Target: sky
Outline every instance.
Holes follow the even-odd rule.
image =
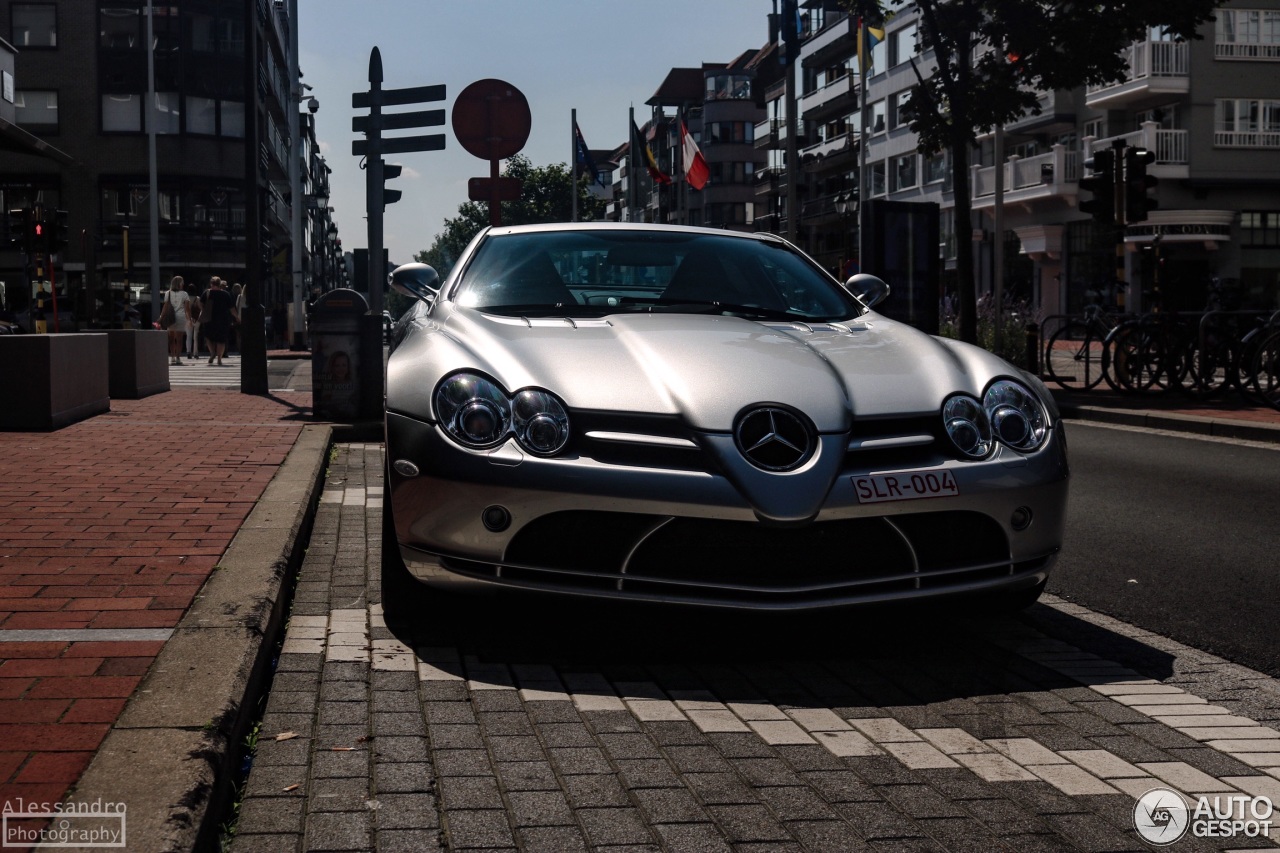
[[[474,81],[494,77],[516,86],[527,98],[533,118],[529,138],[522,152],[537,167],[570,162],[571,110],[590,149],[612,149],[626,141],[629,107],[642,124],[651,109],[645,105],[671,68],[726,62],[768,43],[768,17],[774,0],[298,0],[301,78],[318,102],[317,137],[331,171],[331,202],[344,250],[366,247],[365,176],[351,150],[353,116],[368,112],[351,107],[352,93],[368,91],[369,52],[377,45],[383,61],[383,90],[444,84],[445,101],[385,108],[384,112],[444,108],[445,126],[386,132],[386,136],[445,133],[446,150],[386,155],[385,162],[403,164],[403,175],[386,186],[403,190],[403,199],[385,209],[385,242],[392,263],[406,263],[430,243],[466,199],[468,178],[489,176],[489,163],[466,152],[454,137],[449,119],[455,97]]]

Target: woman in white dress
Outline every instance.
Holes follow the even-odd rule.
[[[183,351],[188,319],[188,305],[191,297],[185,291],[183,287],[184,281],[181,276],[174,276],[171,281],[170,290],[165,293],[164,297],[166,302],[172,306],[174,313],[174,322],[168,327],[169,351],[172,365],[184,365],[180,358]]]

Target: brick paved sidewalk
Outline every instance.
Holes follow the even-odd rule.
[[[51,433],[0,433],[0,802],[58,802],[79,777],[174,628],[310,419],[310,395],[252,396],[230,391],[176,390],[135,401],[113,400],[111,411]]]

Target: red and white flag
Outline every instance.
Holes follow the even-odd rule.
[[[682,119],[680,125],[684,169],[686,179],[694,189],[701,190],[707,183],[709,176],[709,168],[693,137],[689,134]]]

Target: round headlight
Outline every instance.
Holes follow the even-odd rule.
[[[517,393],[512,404],[514,434],[524,448],[537,455],[552,455],[561,450],[567,443],[570,433],[568,416],[563,406],[555,396],[545,391],[529,389]]]
[[[1042,445],[1048,433],[1048,418],[1043,406],[1035,395],[1023,386],[1010,380],[1000,380],[993,383],[984,394],[983,407],[991,423],[995,437],[1013,449],[1026,451],[1033,450]]]
[[[474,374],[460,373],[449,377],[438,388],[435,399],[436,411],[447,434],[465,446],[479,448],[495,445],[505,438],[510,428],[511,412],[507,398],[501,389],[488,379]]]
[[[956,448],[969,458],[985,458],[993,448],[991,426],[988,416],[976,399],[962,395],[957,395],[948,399],[944,405],[942,414],[946,431]]]

